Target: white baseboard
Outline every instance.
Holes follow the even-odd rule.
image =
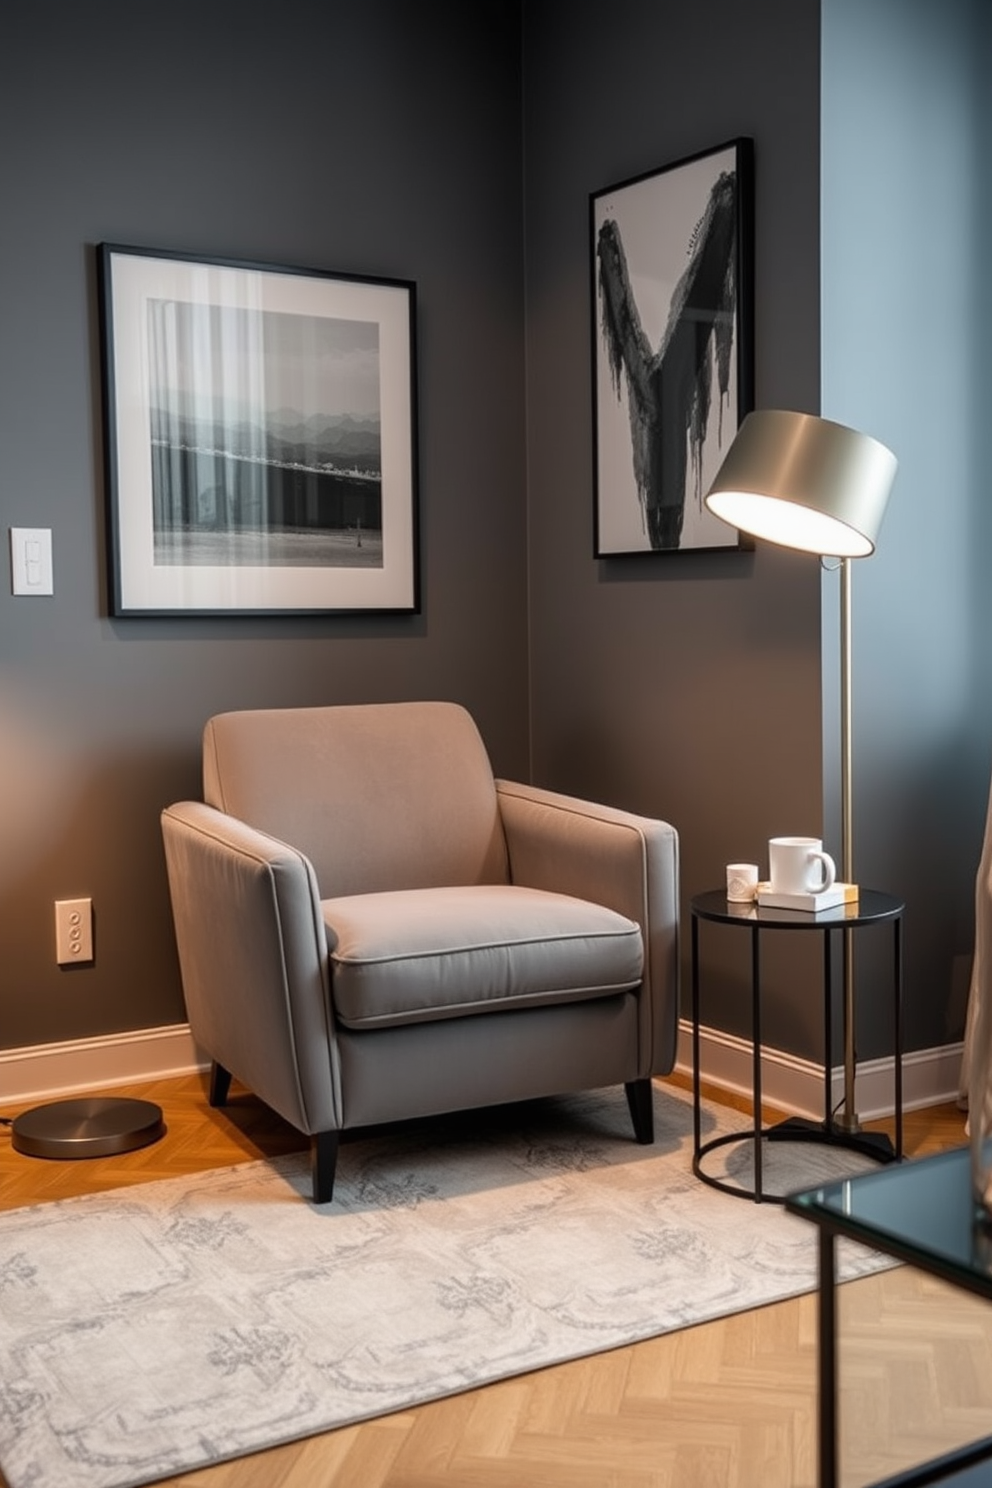
[[[188,1025],[180,1024],[81,1040],[0,1051],[0,1102],[7,1106],[206,1070],[210,1060],[193,1040]],[[792,1113],[818,1118],[824,1113],[822,1066],[772,1048],[762,1050],[762,1085],[765,1102]],[[903,1062],[903,1105],[908,1110],[958,1099],[962,1047],[961,1043],[905,1054]],[[705,1027],[701,1031],[701,1071],[706,1081],[749,1097],[752,1089],[752,1057],[750,1041]],[[857,1069],[855,1095],[858,1114],[866,1120],[885,1116],[893,1111],[893,1058],[862,1062]],[[691,1024],[685,1019],[680,1023],[677,1068],[691,1075]],[[833,1069],[831,1083],[833,1106],[840,1103],[843,1093],[843,1070]]]
[[[0,1100],[5,1105],[83,1094],[88,1091],[185,1074],[207,1068],[210,1060],[193,1041],[188,1025],[182,1024],[121,1033],[101,1037],[0,1051]]]
[[[794,1114],[821,1119],[824,1111],[824,1082],[822,1065],[770,1048],[763,1048],[761,1062],[762,1093],[764,1102]],[[957,1100],[963,1047],[961,1043],[906,1053],[903,1058],[903,1109],[910,1110]],[[700,1030],[700,1062],[703,1079],[749,1098],[752,1093],[752,1046],[750,1041],[708,1027]],[[894,1111],[894,1057],[858,1063],[855,1084],[855,1104],[858,1116],[867,1120],[883,1118]],[[680,1023],[677,1064],[681,1072],[692,1075],[691,1023],[684,1019]],[[831,1070],[832,1109],[843,1100],[843,1067]]]

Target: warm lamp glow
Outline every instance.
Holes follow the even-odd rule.
[[[746,416],[706,497],[706,505],[718,518],[753,536],[822,556],[863,557],[872,553],[898,462],[880,441],[836,423],[806,414],[765,409]]]
[[[872,545],[863,534],[827,514],[781,498],[743,491],[710,492],[706,504],[717,517],[752,535],[786,547],[820,555],[862,557],[871,554]]]

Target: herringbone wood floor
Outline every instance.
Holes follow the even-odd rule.
[[[450,1399],[168,1480],[172,1488],[814,1488],[816,1473],[816,1306],[812,1294],[473,1391]],[[841,1292],[842,1447],[845,1484],[866,1483],[992,1430],[992,1310],[903,1267],[847,1285]],[[224,1112],[209,1109],[204,1080],[193,1076],[116,1090],[161,1104],[169,1132],[158,1144],[124,1157],[60,1163],[24,1158],[0,1135],[0,1207],[6,1208],[197,1171],[298,1149],[302,1139],[247,1094],[237,1092]],[[906,1115],[906,1151],[917,1155],[964,1142],[963,1114],[949,1106]]]

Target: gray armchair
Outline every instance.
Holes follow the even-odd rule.
[[[162,827],[184,993],[192,1034],[212,1058],[211,1103],[223,1106],[233,1074],[311,1140],[314,1201],[331,1200],[340,1132],[348,1128],[624,1083],[637,1141],[653,1141],[652,1076],[670,1071],[675,1059],[678,1010],[678,838],[671,825],[495,778],[472,717],[454,703],[419,702],[227,713],[209,720],[203,737],[204,803],[184,801],[163,811]]]

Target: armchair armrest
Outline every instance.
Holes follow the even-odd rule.
[[[291,847],[203,803],[182,802],[163,810],[161,821],[184,995],[192,1034],[213,1058],[301,1131],[311,1134],[341,1127],[341,1111],[329,994],[326,940],[316,879],[309,859]]]
[[[641,1021],[642,1075],[666,1073],[674,1066],[678,1026],[679,976],[679,845],[677,831],[669,823],[514,782],[498,780],[496,785],[513,882],[583,898],[609,907],[640,924],[645,958]],[[646,1055],[650,1068],[643,1067]]]

